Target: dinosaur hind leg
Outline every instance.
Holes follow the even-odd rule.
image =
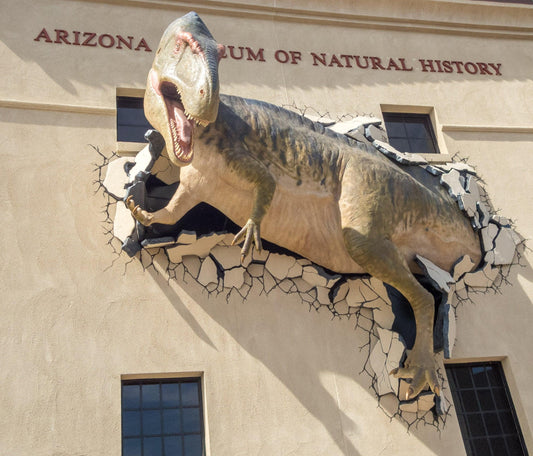
[[[395,369],[392,373],[395,377],[412,379],[407,397],[401,399],[407,399],[415,397],[428,385],[436,394],[440,393],[437,375],[437,367],[433,351],[434,300],[431,294],[421,286],[410,271],[402,254],[390,240],[383,237],[370,235],[370,230],[366,230],[355,227],[343,227],[343,234],[346,247],[352,258],[371,275],[394,287],[403,294],[410,304],[413,310],[416,324],[416,336],[415,343],[404,364],[403,368]]]

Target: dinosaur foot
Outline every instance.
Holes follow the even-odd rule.
[[[131,212],[134,218],[140,223],[145,226],[148,226],[152,224],[152,220],[153,218],[152,214],[144,210],[138,205],[136,205],[134,201],[132,196],[129,196],[125,202],[126,206]]]
[[[404,363],[404,367],[394,369],[389,373],[397,378],[408,379],[412,379],[405,398],[400,398],[400,400],[409,400],[414,398],[428,387],[437,395],[440,395],[440,388],[438,380],[436,362],[433,353],[416,351],[413,349]]]
[[[258,251],[262,251],[262,245],[260,235],[260,226],[250,218],[245,225],[234,238],[231,245],[235,245],[239,243],[244,239],[244,243],[241,252],[241,263],[243,263],[246,257],[250,252],[253,243]]]

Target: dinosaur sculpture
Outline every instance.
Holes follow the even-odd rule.
[[[135,204],[131,197],[125,202],[134,216],[142,225],[175,223],[200,202],[208,202],[244,228],[235,236],[234,243],[244,241],[241,253],[243,259],[254,247],[261,250],[261,237],[297,253],[326,268],[340,273],[368,273],[396,288],[405,296],[413,309],[416,325],[416,341],[402,368],[393,371],[395,377],[411,379],[408,398],[414,398],[428,385],[436,394],[440,392],[433,349],[434,299],[412,274],[421,272],[414,259],[417,254],[429,259],[442,269],[449,270],[461,256],[468,255],[478,264],[481,258],[479,238],[457,205],[440,185],[432,185],[407,168],[403,169],[376,151],[287,110],[259,101],[219,94],[218,61],[225,48],[217,43],[196,13],[189,13],[171,24],[164,33],[148,78],[144,106],[147,119],[164,136],[168,158],[181,169],[179,187],[165,208],[150,213]]]

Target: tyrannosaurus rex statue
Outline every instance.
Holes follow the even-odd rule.
[[[415,397],[428,385],[438,395],[440,390],[433,351],[434,300],[431,294],[419,284],[412,273],[420,272],[414,260],[417,254],[429,259],[442,269],[449,270],[462,255],[469,255],[477,264],[481,257],[479,240],[470,223],[444,189],[425,184],[377,152],[284,109],[255,100],[219,95],[218,62],[225,47],[217,43],[196,13],[190,13],[170,24],[164,34],[148,77],[144,108],[148,120],[165,138],[167,155],[175,165],[182,166],[179,187],[165,208],[152,213],[137,206],[130,196],[126,203],[136,219],[143,225],[175,223],[200,202],[206,202],[220,210],[243,228],[235,237],[234,244],[243,240],[242,257],[249,254],[253,244],[261,250],[261,237],[295,252],[328,269],[344,273],[368,273],[396,288],[407,298],[414,312],[416,327],[416,341],[403,366],[392,373],[397,377],[412,379],[407,397]]]

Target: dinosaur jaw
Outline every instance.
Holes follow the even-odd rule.
[[[166,109],[168,121],[168,129],[172,146],[170,149],[167,144],[167,150],[171,149],[179,163],[184,165],[188,164],[192,161],[193,155],[193,136],[195,124],[194,120],[187,113],[181,100],[181,97],[175,86],[170,83],[163,83],[160,88]]]
[[[196,125],[206,126],[209,122],[195,117],[186,110],[180,91],[175,83],[167,80],[162,81],[154,70],[151,70],[149,76],[149,85],[150,89],[147,93],[148,97],[145,100],[145,112],[152,125],[162,133],[165,139],[170,160],[179,166],[186,166],[193,160],[193,138]],[[150,107],[147,111],[147,102]]]

